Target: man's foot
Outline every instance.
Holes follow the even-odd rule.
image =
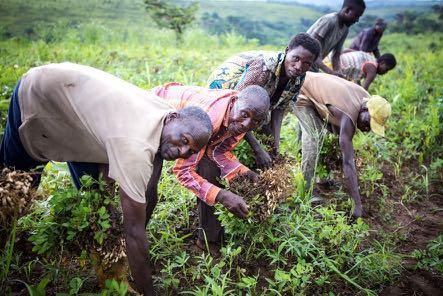
[[[200,249],[204,251],[208,251],[209,248],[209,252],[214,258],[218,258],[221,256],[220,249],[220,245],[216,243],[211,242],[207,242],[207,245],[205,241],[198,239],[197,238],[196,245],[199,249]]]
[[[320,182],[316,182],[316,186],[318,186],[324,189],[328,190],[339,186],[339,182],[336,181],[332,179],[326,179],[322,180],[318,181]]]

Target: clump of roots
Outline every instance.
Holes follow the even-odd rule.
[[[92,247],[89,253],[91,261],[97,277],[98,282],[100,287],[104,288],[106,279],[114,279],[118,281],[127,281],[128,269],[126,258],[127,258],[124,238],[120,234],[120,237],[113,237],[102,246],[96,246]]]
[[[272,215],[279,204],[283,203],[292,195],[295,190],[291,168],[293,165],[293,160],[287,157],[281,156],[277,156],[272,167],[261,172],[259,176],[259,181],[253,185],[247,177],[239,176],[230,182],[229,187],[231,191],[243,197],[247,203],[253,215],[258,221],[262,222]]]
[[[86,245],[80,246],[82,248],[88,247],[89,251],[89,255],[98,280],[99,286],[104,289],[105,285],[105,281],[108,279],[114,279],[118,281],[127,281],[128,269],[125,241],[123,233],[122,213],[121,210],[114,205],[109,204],[105,206],[109,215],[108,221],[111,227],[106,232],[106,238],[101,244],[94,239],[94,237],[99,227],[96,223],[91,223],[89,228],[80,236],[84,238],[77,241],[87,241]],[[102,192],[103,194],[107,194],[106,192]]]
[[[31,186],[33,179],[29,173],[11,170],[5,167],[1,172],[0,177],[0,229],[8,229],[12,226],[13,221],[26,214],[33,200],[37,198],[35,190]]]

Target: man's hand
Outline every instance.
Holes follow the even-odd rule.
[[[357,206],[356,204],[353,214],[354,219],[355,218],[358,218],[363,216],[363,212],[362,205]]]
[[[219,202],[225,207],[232,213],[241,218],[242,218],[246,219],[249,211],[245,202],[242,197],[239,196],[231,192],[222,189],[218,194],[215,201]]]
[[[255,152],[255,157],[256,163],[258,168],[263,169],[265,169],[271,167],[272,163],[272,160],[269,154],[270,153],[268,153],[262,149],[259,150]]]
[[[246,172],[241,175],[241,176],[245,176],[251,181],[254,183],[257,183],[259,180],[259,175],[256,173],[250,170]]]
[[[345,76],[342,74],[336,71],[334,71],[333,74],[334,75],[339,77],[345,79]]]

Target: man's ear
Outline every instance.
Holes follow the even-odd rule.
[[[180,116],[180,114],[176,112],[172,112],[170,113],[166,116],[165,123],[166,124],[174,120],[179,118]]]
[[[285,50],[285,54],[287,54],[289,51],[289,47],[287,46]]]

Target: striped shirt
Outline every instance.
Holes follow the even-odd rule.
[[[340,68],[339,73],[343,74],[347,80],[358,82],[366,77],[366,73],[364,70],[365,65],[370,64],[374,65],[376,67],[378,66],[375,57],[368,53],[361,51],[354,51],[352,52],[345,53],[340,56]]]
[[[259,51],[248,51],[231,57],[221,64],[218,68],[213,71],[208,80],[208,87],[212,89],[234,89],[240,91],[250,85],[258,85],[264,88],[268,93],[271,99],[271,106],[270,111],[279,108],[285,109],[291,101],[296,101],[302,84],[304,80],[305,74],[289,80],[280,98],[272,101],[274,94],[278,86],[284,65],[285,52]]]
[[[210,183],[199,175],[196,171],[197,166],[202,157],[205,156],[216,163],[222,173],[220,177],[230,180],[236,175],[249,171],[247,167],[241,164],[232,152],[233,150],[243,138],[245,134],[234,137],[230,135],[227,131],[229,111],[237,97],[237,91],[229,90],[212,90],[196,86],[184,86],[178,83],[170,83],[165,85],[154,88],[151,92],[160,97],[167,100],[168,103],[179,110],[187,106],[198,106],[205,110],[208,114],[212,122],[213,132],[207,146],[191,156],[187,159],[178,159],[175,164],[173,171],[180,183],[191,191],[203,201],[209,205],[214,205],[216,196],[221,189]]]

